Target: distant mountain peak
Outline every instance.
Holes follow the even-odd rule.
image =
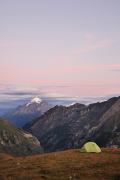
[[[28,106],[33,103],[40,104],[42,101],[42,99],[36,96],[36,97],[33,98],[30,102],[25,105]]]
[[[11,122],[19,127],[21,127],[33,119],[39,117],[47,111],[53,107],[54,106],[48,103],[48,102],[43,99],[42,99],[37,96],[35,97],[34,97],[27,103],[20,106],[19,106],[10,112],[9,112],[3,116],[11,121]]]

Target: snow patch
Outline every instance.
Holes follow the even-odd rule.
[[[40,104],[42,101],[43,100],[38,97],[33,98],[30,102],[31,103],[27,103],[26,106],[28,106],[33,103],[35,103]]]
[[[78,102],[73,102],[73,103],[65,105],[67,107],[71,106],[77,103]]]
[[[38,97],[36,97],[32,99],[31,102],[31,103],[35,103],[33,102],[40,104],[42,101],[43,100]]]

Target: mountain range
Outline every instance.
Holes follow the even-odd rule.
[[[120,97],[115,97],[103,102],[91,104],[87,106],[83,104],[78,103],[67,107],[63,106],[56,106],[47,111],[45,114],[29,123],[24,126],[24,129],[30,132],[40,140],[42,146],[46,152],[49,152],[62,150],[81,147],[85,142],[90,141],[95,141],[99,146],[104,147],[120,147]]]
[[[31,120],[41,116],[43,114],[48,110],[54,106],[50,104],[47,101],[43,100],[38,97],[33,98],[30,102],[29,102],[23,105],[19,106],[11,111],[3,115],[3,117],[9,120],[18,127],[22,127],[23,126],[27,123],[31,121]]]
[[[82,146],[85,142],[90,141],[94,141],[101,147],[111,147],[120,148],[120,97],[114,97],[106,101],[87,105],[76,103],[72,105],[68,106],[61,106],[63,105],[53,107],[45,101],[35,96],[31,101],[24,105],[17,108],[13,111],[7,114],[6,116],[12,123],[12,124],[6,120],[0,119],[0,152],[6,152],[20,155],[24,155],[37,153],[42,152],[42,147],[45,152],[50,152],[57,151],[74,148],[78,148]],[[15,127],[17,126],[22,127],[23,125],[23,129]]]

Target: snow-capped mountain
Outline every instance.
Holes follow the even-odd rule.
[[[43,100],[42,99],[38,97],[34,97],[31,101],[24,105],[20,106],[19,106],[10,112],[4,115],[5,118],[7,118],[13,123],[19,127],[21,127],[25,125],[25,124],[29,122],[33,119],[39,117],[43,114],[48,110],[54,106],[50,104],[47,101]]]

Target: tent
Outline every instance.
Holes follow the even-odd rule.
[[[100,153],[101,151],[100,147],[94,142],[87,142],[87,144],[86,142],[80,150],[80,152],[84,152],[88,153],[92,152],[96,153]]]

